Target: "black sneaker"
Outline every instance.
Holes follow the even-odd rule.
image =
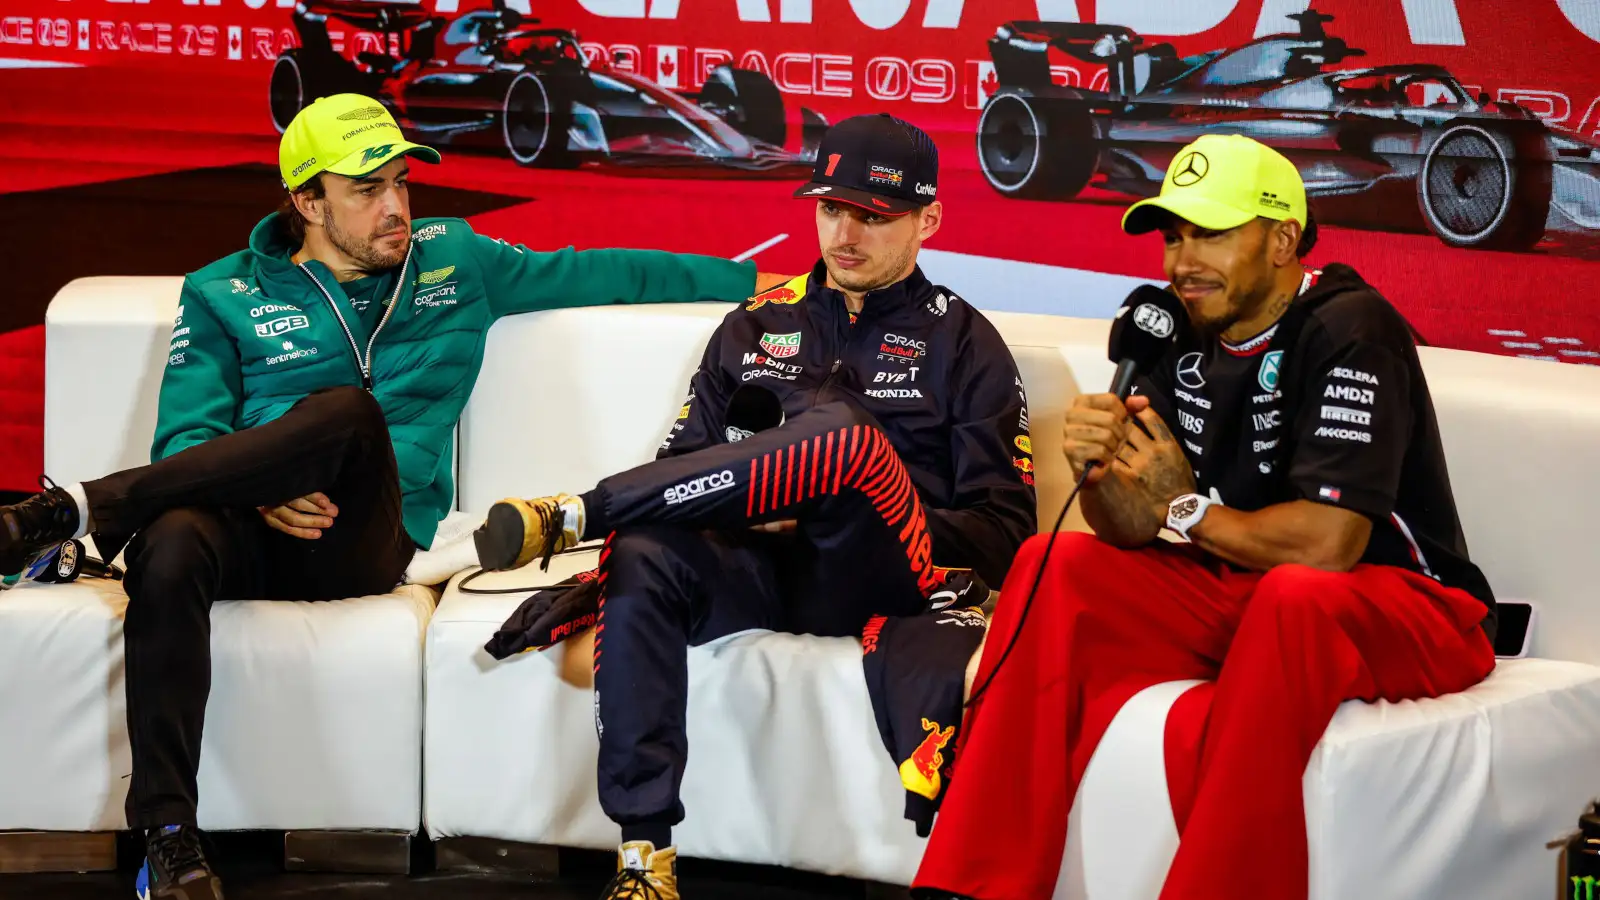
[[[19,503],[0,507],[0,576],[16,575],[39,553],[73,537],[80,525],[77,504],[73,497],[42,475],[39,481],[44,490]]]
[[[197,829],[192,826],[168,826],[146,832],[147,856],[136,881],[137,900],[224,900],[220,880],[210,869],[202,850]]]

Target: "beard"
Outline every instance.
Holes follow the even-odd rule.
[[[392,217],[380,224],[375,232],[365,237],[358,237],[341,228],[330,210],[325,222],[326,235],[335,248],[357,263],[362,270],[371,273],[386,270],[399,265],[404,261],[410,238],[409,234],[394,251],[388,252],[378,249],[377,237],[406,225],[405,220],[398,217]]]
[[[864,272],[859,268],[851,270],[836,268],[831,257],[826,257],[830,276],[841,289],[862,294],[888,287],[899,281],[909,265],[915,251],[913,247],[905,246],[884,257],[881,265],[871,266],[872,271]]]

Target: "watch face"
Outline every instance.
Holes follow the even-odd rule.
[[[1182,499],[1174,504],[1171,509],[1173,517],[1177,519],[1183,519],[1187,518],[1195,513],[1199,507],[1200,503],[1199,497],[1189,496]]]

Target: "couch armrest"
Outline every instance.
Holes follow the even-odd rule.
[[[155,426],[159,390],[182,283],[182,277],[98,277],[73,280],[54,296],[46,315],[45,469],[52,479],[64,484],[97,477],[129,467],[147,464]]]

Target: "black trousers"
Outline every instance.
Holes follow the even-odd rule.
[[[276,421],[212,439],[148,466],[122,472],[84,484],[99,546],[108,559],[126,544],[128,606],[125,617],[126,699],[133,772],[125,810],[131,828],[195,823],[201,737],[210,683],[210,606],[218,599],[325,600],[387,592],[400,582],[416,548],[402,526],[401,495],[395,459],[382,409],[369,393],[358,388],[336,388],[309,394]],[[275,506],[320,490],[339,508],[333,525],[314,540],[295,538],[269,528],[256,508]]]
[[[869,416],[841,402],[822,406],[745,440],[652,463],[604,480],[591,496],[604,506],[600,513],[613,532],[601,554],[599,611],[594,653],[600,801],[605,813],[628,833],[639,826],[672,826],[685,816],[678,793],[686,763],[687,647],[751,628],[835,636],[859,635],[872,614],[915,615],[929,610],[929,598],[943,583],[931,564],[922,505],[898,456]],[[751,523],[792,518],[801,524],[792,536],[751,532]]]

